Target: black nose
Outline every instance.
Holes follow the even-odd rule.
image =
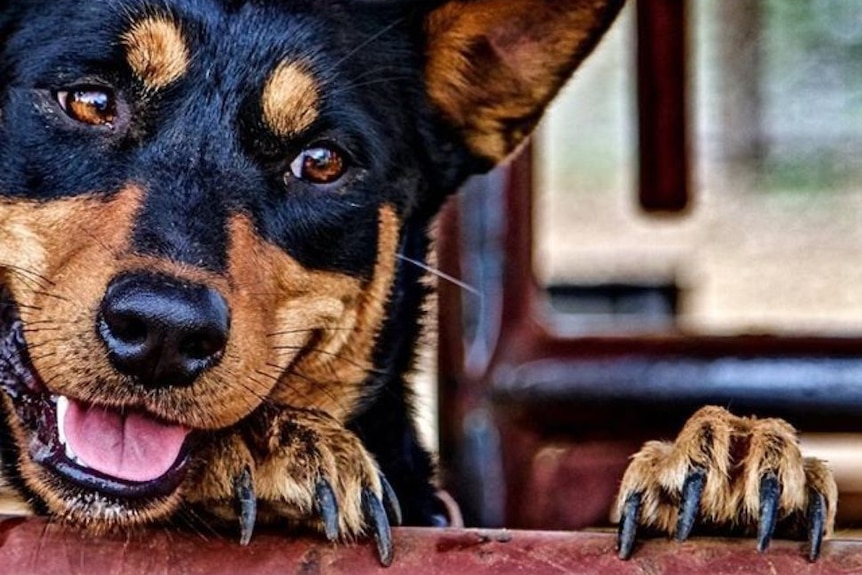
[[[123,275],[111,282],[101,303],[97,326],[98,333],[106,345],[111,362],[118,371],[134,377],[143,385],[150,387],[161,387],[189,385],[204,371],[216,363],[222,356],[229,337],[230,312],[226,302],[217,291],[207,286],[185,282],[166,276],[142,273]]]

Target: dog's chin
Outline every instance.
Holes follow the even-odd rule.
[[[22,322],[0,287],[0,391],[13,440],[17,444],[18,456],[17,474],[21,483],[49,512],[65,520],[102,531],[156,521],[173,513],[181,503],[181,490],[190,468],[193,434],[182,426],[163,421],[141,410],[112,408],[87,404],[68,397],[52,394],[41,380],[29,360],[24,339]]]

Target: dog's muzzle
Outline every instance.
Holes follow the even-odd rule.
[[[162,421],[141,410],[112,408],[84,403],[49,391],[30,362],[25,340],[24,326],[8,291],[0,288],[0,389],[8,398],[27,438],[25,444],[17,446],[35,463],[70,483],[106,495],[127,498],[164,496],[174,492],[184,477],[188,461],[190,430],[183,426]]]

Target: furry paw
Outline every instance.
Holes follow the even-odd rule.
[[[329,540],[344,540],[363,536],[370,530],[376,540],[379,557],[384,566],[391,563],[394,552],[389,524],[398,525],[401,521],[401,512],[395,493],[357,436],[323,413],[302,410],[269,408],[255,414],[242,426],[222,441],[216,450],[195,494],[188,498],[224,518],[239,519],[242,543],[248,543],[257,520],[264,523],[287,522],[293,526],[309,527],[324,534]]]
[[[690,418],[674,442],[647,442],[633,458],[623,478],[613,518],[619,522],[618,551],[621,558],[631,557],[638,528],[670,535],[683,542],[694,529],[710,533],[756,535],[759,552],[765,551],[774,534],[799,539],[808,539],[808,556],[812,561],[818,558],[823,537],[832,532],[837,502],[837,487],[830,471],[822,461],[801,456],[795,430],[784,420],[736,417],[720,407],[704,407]]]

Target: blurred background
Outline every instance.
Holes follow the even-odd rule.
[[[536,275],[556,293],[577,286],[612,284],[666,288],[678,298],[665,320],[679,329],[703,333],[770,332],[859,334],[862,329],[862,55],[862,4],[857,0],[689,0],[688,88],[693,201],[685,214],[651,215],[638,208],[634,193],[637,185],[637,117],[633,3],[554,107],[539,136],[536,152]],[[562,295],[561,305],[583,315],[606,315],[600,306],[579,305]]]
[[[646,439],[672,438],[696,407],[710,403],[731,408],[737,415],[782,416],[801,430],[803,452],[829,460],[842,490],[838,525],[845,535],[862,522],[862,3],[857,0],[639,0],[628,4],[618,22],[557,100],[529,147],[507,167],[470,183],[441,220],[438,245],[441,269],[468,284],[468,289],[440,279],[439,356],[426,362],[440,370],[425,396],[429,442],[439,443],[446,484],[463,506],[468,523],[539,528],[577,528],[607,524],[607,513],[628,458]]]

